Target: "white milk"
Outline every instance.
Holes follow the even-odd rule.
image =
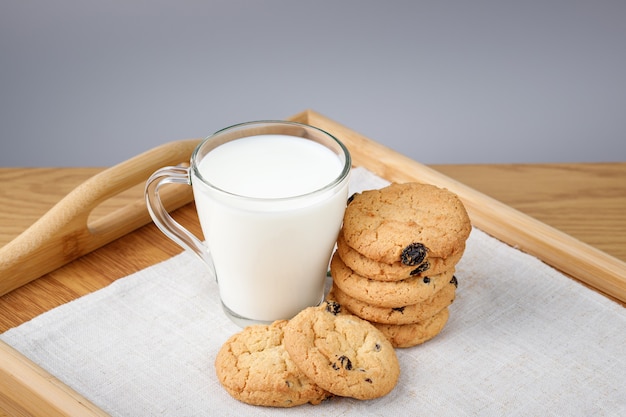
[[[318,193],[306,195],[325,187],[339,177],[344,163],[328,148],[309,140],[281,135],[261,135],[235,140],[219,146],[203,158],[197,170],[205,181],[227,193],[220,193],[206,186],[195,175],[192,179],[195,200],[205,238],[214,262],[222,302],[228,310],[241,317],[267,321],[292,317],[302,309],[319,303],[322,299],[328,262],[340,227],[347,199],[347,179],[338,187]],[[254,198],[241,198],[228,193]]]

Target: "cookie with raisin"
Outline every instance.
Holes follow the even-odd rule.
[[[463,255],[465,248],[465,242],[461,242],[454,253],[452,253],[445,258],[433,257],[429,257],[417,265],[406,265],[401,262],[395,262],[391,264],[381,262],[368,258],[352,248],[346,243],[342,231],[339,234],[337,242],[337,252],[347,266],[360,275],[371,279],[383,281],[396,281],[406,279],[412,277],[422,277],[430,275],[436,275],[452,268],[458,263]]]
[[[350,312],[368,321],[384,324],[392,324],[396,325],[407,324],[422,322],[432,317],[445,308],[451,305],[455,299],[457,284],[456,276],[447,284],[429,298],[417,304],[405,305],[394,307],[381,307],[375,306],[349,296],[335,285],[331,288],[332,297]]]
[[[315,383],[332,394],[365,400],[384,396],[394,388],[398,381],[400,370],[399,363],[394,349],[389,340],[370,323],[351,314],[342,314],[342,306],[335,302],[325,302],[320,306],[307,308],[291,319],[285,328],[284,345],[290,356],[300,369]]]
[[[420,303],[430,298],[437,292],[443,288],[451,281],[455,271],[455,268],[436,275],[420,277],[412,277],[404,280],[387,282],[370,279],[362,276],[347,267],[339,255],[335,253],[331,259],[330,270],[334,285],[348,295],[373,306],[390,308]]]
[[[289,356],[283,344],[283,330],[288,321],[282,320],[268,325],[253,325],[230,337],[220,349],[215,360],[215,369],[219,381],[229,394],[237,400],[253,405],[279,407],[291,407],[307,403],[318,404],[326,398],[333,397],[330,393],[318,386],[299,369]]]
[[[458,251],[459,247],[467,240],[471,230],[470,220],[463,204],[457,195],[448,190],[427,184],[413,182],[400,184],[394,183],[382,189],[365,191],[352,196],[344,214],[343,236],[347,244],[361,254],[370,259],[389,264],[400,262],[407,266],[417,267],[431,258],[445,258]]]
[[[449,317],[449,309],[445,308],[430,318],[420,322],[400,325],[371,323],[384,334],[395,348],[406,348],[416,346],[424,343],[438,335],[444,329]]]

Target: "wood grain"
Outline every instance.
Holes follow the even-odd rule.
[[[0,407],[10,416],[35,416],[58,417],[68,416],[85,417],[103,417],[108,415],[95,405],[32,362],[3,342],[0,346]]]
[[[129,204],[96,219],[93,213],[98,207],[119,194],[143,185],[153,172],[164,166],[188,162],[190,154],[198,143],[198,139],[177,141],[162,145],[101,172],[82,183],[64,197],[32,225],[0,249],[0,295],[17,288],[132,231],[150,221],[145,203],[141,200]],[[177,208],[193,200],[189,187],[182,187],[181,191],[162,193],[162,200],[168,209]]]
[[[620,163],[589,163],[470,165],[437,165],[431,167],[438,171],[496,199],[538,220],[554,227],[621,260],[626,262],[626,162]]]

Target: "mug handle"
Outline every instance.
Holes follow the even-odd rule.
[[[170,166],[161,168],[154,172],[147,180],[145,188],[145,197],[146,203],[150,216],[157,227],[168,237],[184,249],[189,250],[200,258],[207,266],[212,277],[216,279],[216,275],[212,259],[208,247],[195,236],[175,220],[168,212],[164,206],[159,193],[161,186],[168,184],[183,184],[191,187],[190,167],[179,166]]]

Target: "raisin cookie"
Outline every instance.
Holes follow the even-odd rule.
[[[242,331],[229,338],[217,354],[215,362],[216,373],[219,381],[230,395],[243,402],[254,405],[280,407],[291,407],[307,403],[317,404],[333,395],[311,381],[296,365],[291,359],[283,344],[283,330],[288,321],[282,320],[268,325],[255,325],[247,327]]]
[[[330,269],[334,284],[345,293],[352,297],[374,306],[383,307],[396,307],[420,303],[430,298],[452,280],[455,269],[453,268],[440,274],[427,277],[412,277],[404,280],[388,282],[373,280],[359,275],[347,267],[339,255],[335,253],[331,260]]]
[[[416,304],[394,307],[380,307],[374,306],[349,296],[335,285],[331,289],[330,296],[353,314],[368,321],[384,324],[393,324],[398,325],[422,322],[432,317],[445,308],[452,304],[455,298],[457,285],[456,277],[453,276],[450,282],[428,299],[422,302]]]
[[[290,356],[300,369],[319,386],[335,395],[363,399],[370,399],[380,397],[390,392],[397,383],[400,371],[399,363],[394,348],[386,337],[370,323],[350,314],[341,314],[341,305],[335,302],[326,302],[319,306],[307,308],[291,319],[285,328],[284,345]]]
[[[430,257],[416,266],[405,265],[401,262],[396,262],[389,264],[369,259],[350,247],[345,241],[340,231],[337,242],[337,252],[347,266],[360,275],[371,279],[383,281],[394,281],[406,279],[412,277],[420,277],[439,274],[454,267],[460,260],[463,255],[465,248],[465,242],[461,242],[456,251],[445,258]]]
[[[371,323],[384,334],[395,348],[406,348],[415,346],[423,343],[433,338],[440,333],[447,323],[449,316],[449,309],[445,308],[432,317],[421,322],[401,325]]]
[[[468,239],[471,229],[471,223],[463,204],[456,194],[433,185],[412,182],[401,184],[395,183],[378,190],[369,190],[351,196],[345,212],[343,226],[343,236],[348,245],[369,259],[390,264],[400,262],[408,266],[418,266],[431,257],[445,258],[458,251],[459,246]]]

